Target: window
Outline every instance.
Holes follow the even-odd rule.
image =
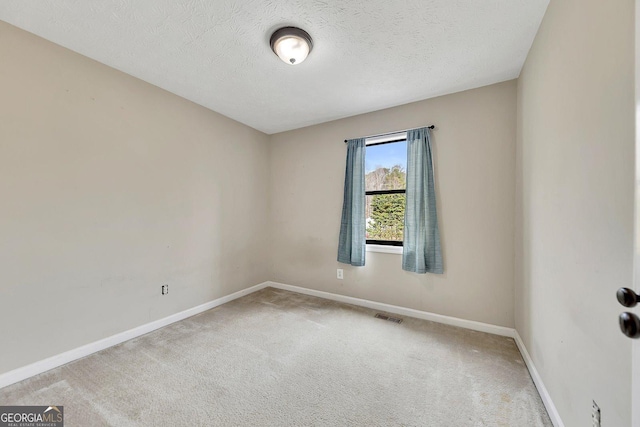
[[[406,134],[399,134],[381,140],[380,138],[368,140],[365,157],[365,175],[366,205],[365,209],[366,221],[366,243],[372,245],[403,246],[404,219],[405,207],[407,149]]]

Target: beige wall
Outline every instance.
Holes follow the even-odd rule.
[[[268,194],[268,136],[206,109],[32,35],[0,22],[0,367],[1,373],[152,321],[269,279],[263,255],[266,241]],[[170,295],[161,297],[161,284],[170,284]]]
[[[589,426],[592,398],[601,406],[603,426],[630,426],[630,342],[618,332],[617,315],[624,310],[615,300],[615,289],[632,284],[633,209],[634,158],[633,73],[634,0],[607,2],[597,0],[565,0],[551,2],[520,77],[518,87],[518,143],[516,313],[516,326],[566,426]]]
[[[514,228],[516,105],[516,81],[502,83],[271,136],[271,276],[275,281],[513,328]],[[438,206],[445,271],[444,275],[408,273],[401,269],[401,255],[367,252],[366,267],[353,267],[336,262],[340,218],[341,214],[346,148],[343,139],[431,124],[437,125],[433,135]],[[336,268],[344,268],[344,280],[336,279]]]

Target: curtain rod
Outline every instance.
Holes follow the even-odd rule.
[[[379,134],[366,136],[362,138],[366,139],[371,138],[384,136],[388,135],[392,135],[398,133],[406,132],[409,130],[415,129],[413,128],[411,129],[407,129],[390,132]],[[431,125],[429,126],[425,126],[429,129],[434,129],[436,125]],[[344,141],[346,144],[348,141],[346,138]]]

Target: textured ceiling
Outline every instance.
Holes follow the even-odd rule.
[[[267,133],[274,133],[516,78],[520,71],[548,4],[548,0],[177,0],[1,0],[0,19]],[[271,52],[268,39],[274,30],[285,25],[299,26],[309,32],[314,40],[314,49],[306,62],[296,66],[288,66]]]

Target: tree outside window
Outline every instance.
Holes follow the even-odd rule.
[[[403,239],[405,203],[406,175],[406,140],[367,146],[365,183],[366,191],[366,235],[367,243],[392,245],[401,246]]]

